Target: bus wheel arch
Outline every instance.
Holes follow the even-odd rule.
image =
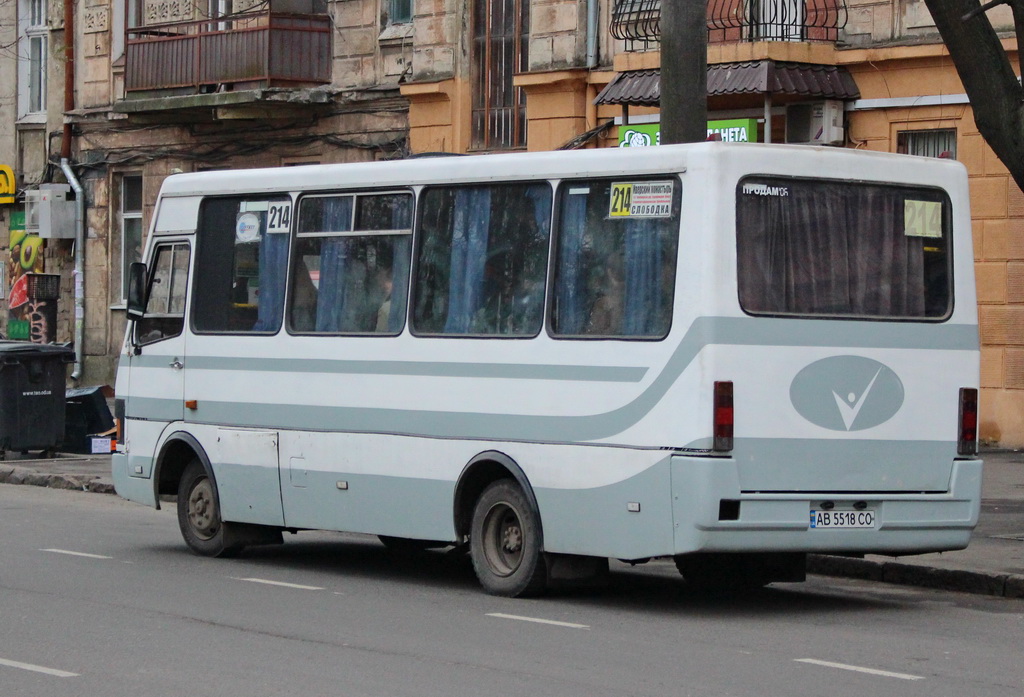
[[[217,488],[211,462],[204,449],[192,435],[184,432],[175,432],[166,439],[156,460],[154,477],[158,504],[160,495],[177,495],[181,479],[187,466],[194,460],[198,460],[205,470],[213,488],[213,495],[218,496]]]
[[[456,491],[456,528],[461,540],[468,535],[470,555],[475,572],[483,588],[490,594],[511,597],[539,595],[547,588],[547,558],[543,551],[543,539],[540,514],[532,488],[521,469],[511,459],[500,453],[483,453],[473,460],[464,471]]]
[[[494,482],[501,479],[513,479],[518,485],[540,521],[539,507],[531,484],[520,466],[509,456],[498,451],[485,451],[474,457],[464,468],[457,481],[454,498],[454,524],[457,540],[461,543],[466,541],[469,535],[475,504],[485,489]],[[543,529],[541,523],[539,532],[543,543]]]

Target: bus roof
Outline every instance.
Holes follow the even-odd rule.
[[[848,177],[936,184],[953,176],[965,176],[962,164],[949,160],[830,147],[775,144],[707,142],[642,148],[601,148],[588,150],[419,157],[397,160],[217,171],[171,175],[163,181],[162,196],[181,196],[298,191],[436,184],[448,181],[470,183],[541,177],[553,179],[584,176],[613,176],[627,171],[630,176],[684,171],[728,162],[752,172],[806,176],[811,173],[840,174]]]

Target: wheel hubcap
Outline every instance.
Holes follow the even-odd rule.
[[[498,576],[508,576],[515,572],[522,561],[523,553],[523,534],[522,525],[517,511],[506,503],[494,504],[487,514],[483,525],[484,551],[489,566]]]
[[[208,478],[204,478],[193,487],[188,500],[188,518],[193,531],[199,537],[207,540],[211,538],[217,533],[219,526],[219,519],[214,501],[213,490]]]

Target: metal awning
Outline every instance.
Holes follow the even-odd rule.
[[[707,78],[707,96],[754,94],[782,95],[847,100],[860,98],[859,89],[846,67],[766,60],[708,65]],[[658,106],[660,102],[660,69],[621,71],[595,98],[595,104],[615,104],[635,106]]]

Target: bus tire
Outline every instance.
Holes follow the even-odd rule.
[[[237,543],[227,545],[226,525],[220,518],[219,505],[213,483],[199,459],[193,459],[185,468],[179,483],[177,501],[177,509],[179,528],[188,547],[198,555],[210,557],[224,557],[236,555],[244,545]]]
[[[487,593],[507,597],[522,597],[539,595],[545,591],[547,581],[546,562],[542,552],[539,515],[529,503],[518,484],[509,478],[494,482],[484,489],[474,507],[470,535],[470,554],[475,573]]]

